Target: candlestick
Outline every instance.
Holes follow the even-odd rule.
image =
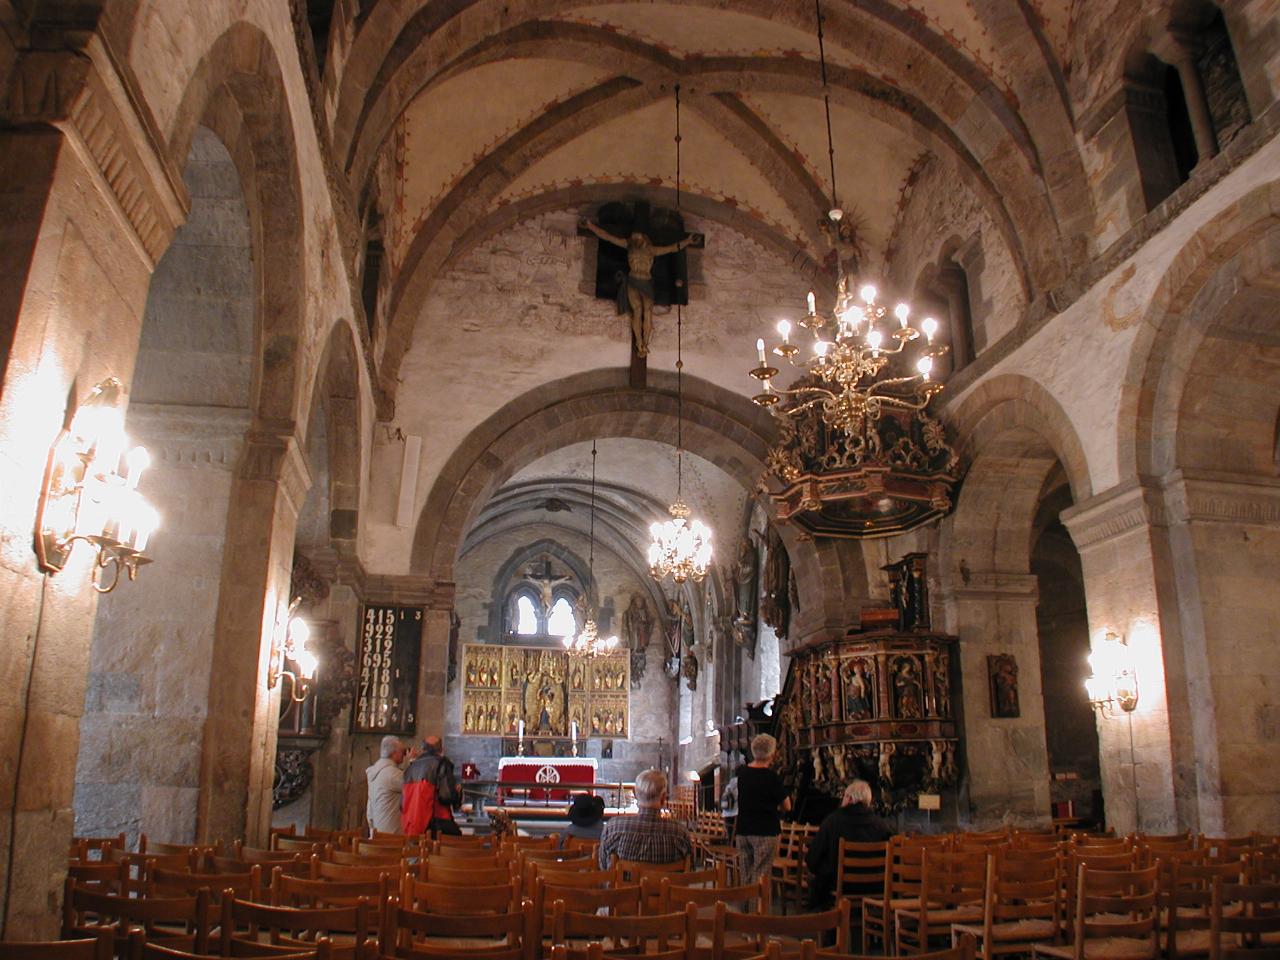
[[[764,343],[763,338],[758,338],[756,346],[757,346],[758,360],[763,367],[766,361]]]

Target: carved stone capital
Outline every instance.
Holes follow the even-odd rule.
[[[272,482],[278,484],[295,514],[299,512],[312,481],[311,471],[299,442],[293,434],[281,434],[251,430],[246,437],[244,448],[237,471],[240,480]]]
[[[1165,478],[1166,505],[1171,522],[1222,523],[1258,526],[1280,526],[1280,479],[1203,471],[1176,471]]]
[[[43,123],[58,127],[86,167],[98,174],[98,186],[147,269],[152,270],[189,210],[189,200],[179,174],[164,151],[163,139],[139,98],[132,93],[129,78],[100,36],[93,34],[81,50],[29,51],[20,57],[13,70],[3,106],[6,119],[19,124]]]
[[[1165,527],[1169,522],[1163,492],[1157,484],[1147,479],[1136,479],[1118,485],[1062,512],[1061,519],[1071,535],[1078,551],[1082,553],[1118,537],[1144,531],[1151,527]]]

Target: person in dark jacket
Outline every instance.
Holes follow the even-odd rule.
[[[876,815],[871,806],[873,800],[870,785],[864,780],[854,780],[845,788],[841,806],[826,817],[808,848],[805,863],[812,875],[810,886],[810,906],[815,909],[826,909],[834,899],[838,868],[839,844],[842,839],[852,842],[878,842],[888,840],[892,833],[891,829]],[[881,887],[877,884],[875,889],[842,891],[849,893],[873,893]]]
[[[776,752],[777,741],[769,734],[759,734],[751,740],[752,762],[738,768],[734,775],[738,786],[738,812],[735,829],[735,846],[738,857],[739,882],[744,885],[754,883],[770,873],[776,853],[781,826],[780,813],[791,810],[791,802],[786,785],[772,767]]]
[[[455,835],[462,833],[453,818],[452,808],[460,805],[461,795],[456,781],[453,762],[443,755],[443,745],[440,737],[430,736],[422,741],[422,755],[411,763],[404,775],[402,799],[402,833],[411,836],[419,836],[429,831],[433,838],[441,833]]]

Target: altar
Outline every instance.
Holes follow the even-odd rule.
[[[498,782],[498,803],[504,803],[514,796],[522,796],[531,801],[568,801],[571,791],[576,788],[583,789],[596,782],[597,760],[593,758],[504,757],[499,759]],[[542,788],[503,788],[502,783],[547,784]]]

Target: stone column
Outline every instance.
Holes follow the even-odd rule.
[[[270,820],[280,688],[267,689],[268,666],[273,645],[284,643],[297,515],[310,483],[309,467],[298,440],[292,434],[252,430],[248,435],[233,485],[225,545],[202,756],[197,839],[207,840],[244,838],[251,845],[265,846]]]
[[[943,581],[940,598],[947,619],[946,630],[962,638],[957,649],[963,680],[963,722],[964,752],[974,827],[982,828],[1006,822],[1046,825],[1051,814],[1038,632],[1036,620],[1037,578],[1029,574],[969,571],[960,578]],[[1011,653],[1018,664],[1019,718],[993,718],[989,692],[987,655]]]
[[[55,51],[6,51],[8,87],[0,94],[0,285],[0,426],[0,617],[6,648],[0,660],[0,907],[4,939],[56,937],[72,816],[75,765],[96,598],[88,584],[91,551],[79,546],[64,572],[47,578],[39,573],[31,547],[37,504],[48,451],[61,426],[71,397],[81,397],[103,378],[114,375],[127,383],[132,372],[150,272],[184,214],[184,190],[146,125],[140,123],[108,52],[94,37],[78,32]],[[59,36],[56,22],[46,25],[51,48]]]
[[[1197,67],[1198,42],[1193,36],[1179,32],[1171,32],[1161,50],[1178,72],[1197,148],[1197,167],[1218,154],[1218,145],[1206,95]]]
[[[1164,479],[1170,542],[1186,666],[1187,700],[1195,707],[1190,713],[1190,736],[1195,748],[1194,783],[1197,817],[1190,828],[1213,835],[1280,831],[1280,778],[1273,760],[1280,733],[1280,695],[1274,680],[1280,673],[1280,640],[1274,621],[1273,599],[1280,574],[1280,480],[1203,471],[1177,471]]]
[[[1061,515],[1081,556],[1090,633],[1096,649],[1109,631],[1126,638],[1139,686],[1139,704],[1131,715],[1117,709],[1112,716],[1097,715],[1101,774],[1108,825],[1120,832],[1170,833],[1188,824],[1195,761],[1215,763],[1216,759],[1198,756],[1188,734],[1189,717],[1182,646],[1176,612],[1176,589],[1169,554],[1163,495],[1157,486],[1131,481],[1070,508]],[[1214,710],[1211,704],[1196,704],[1196,710]]]

